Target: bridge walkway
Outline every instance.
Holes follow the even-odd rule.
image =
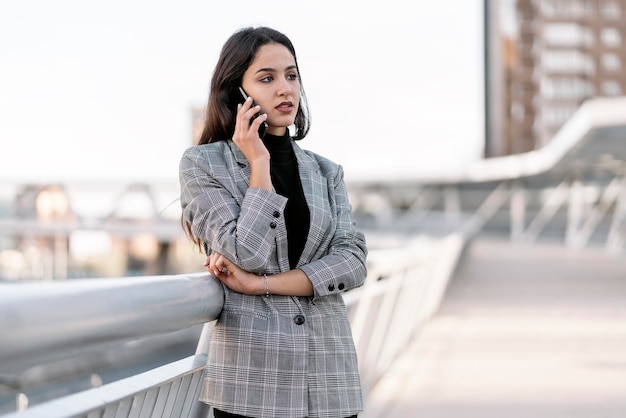
[[[369,395],[364,418],[523,418],[626,417],[626,259],[609,256],[603,249],[573,250],[562,245],[539,244],[524,246],[502,240],[477,237],[466,250],[437,313]]]

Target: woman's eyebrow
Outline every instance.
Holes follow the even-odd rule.
[[[256,71],[255,73],[266,72],[274,73],[278,71],[277,70],[273,68],[265,67],[266,68],[261,68]],[[297,69],[296,65],[291,65],[287,67],[286,66],[285,71],[287,71]]]

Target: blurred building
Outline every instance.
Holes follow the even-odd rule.
[[[205,108],[195,107],[191,108],[192,126],[192,136],[191,140],[193,145],[197,145],[199,141],[201,136],[204,125],[205,117]]]
[[[29,184],[17,186],[9,201],[0,206],[0,282],[10,280],[45,280],[94,277],[121,277],[125,276],[175,274],[202,271],[204,258],[182,230],[178,200],[169,201],[173,195],[178,195],[178,184],[101,184],[75,185],[53,184]]]
[[[485,0],[486,12],[486,39],[487,103],[488,111],[486,153],[488,157],[524,152],[539,148],[546,144],[587,98],[624,95],[626,91],[626,73],[624,69],[626,62],[626,0]]]

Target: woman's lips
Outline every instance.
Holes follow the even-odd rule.
[[[276,109],[278,111],[282,113],[291,113],[294,108],[293,104],[290,102],[283,102],[277,106]]]

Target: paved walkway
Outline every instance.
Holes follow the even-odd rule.
[[[626,417],[626,258],[611,258],[602,249],[571,250],[555,245],[518,246],[506,242],[478,239],[468,249],[448,290],[440,309],[386,376],[370,393],[362,418],[609,418]]]

